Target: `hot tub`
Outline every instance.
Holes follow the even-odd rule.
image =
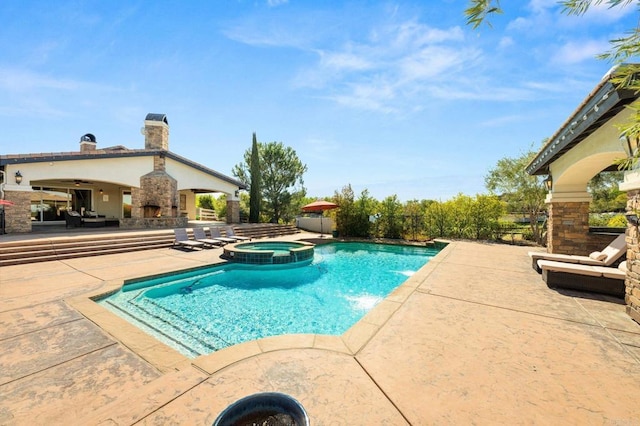
[[[272,241],[266,241],[262,242],[248,242],[231,244],[224,247],[223,257],[238,263],[253,264],[282,264],[307,261],[312,260],[314,255],[314,244],[306,242]]]

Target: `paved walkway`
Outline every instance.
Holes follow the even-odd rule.
[[[251,342],[190,360],[148,337],[86,298],[86,294],[99,294],[119,286],[124,279],[203,265],[219,259],[220,249],[187,252],[165,249],[0,268],[0,424],[196,424],[209,425],[228,404],[250,393],[273,390],[290,394],[304,404],[313,425],[414,424],[584,424],[639,425],[640,365],[640,326],[626,315],[624,305],[616,298],[550,290],[531,268],[526,247],[455,241],[341,337],[305,335],[285,336]]]

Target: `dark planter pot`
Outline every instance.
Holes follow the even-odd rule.
[[[239,400],[230,405],[220,413],[214,422],[213,426],[251,425],[254,424],[274,426],[309,426],[309,420],[305,410],[297,400],[290,396],[285,394],[274,392],[267,392],[250,395]]]

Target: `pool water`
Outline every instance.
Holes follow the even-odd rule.
[[[248,265],[228,264],[189,272],[128,283],[117,293],[98,302],[186,355],[193,357],[215,351],[235,344],[270,336],[299,333],[339,335],[343,333],[410,276],[437,254],[438,249],[419,247],[383,245],[368,243],[332,243],[316,247],[313,261],[305,266],[275,265]]]

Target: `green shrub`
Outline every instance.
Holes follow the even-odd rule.
[[[606,226],[609,227],[620,228],[624,228],[627,226],[627,222],[625,216],[621,214],[617,214],[609,219]]]

